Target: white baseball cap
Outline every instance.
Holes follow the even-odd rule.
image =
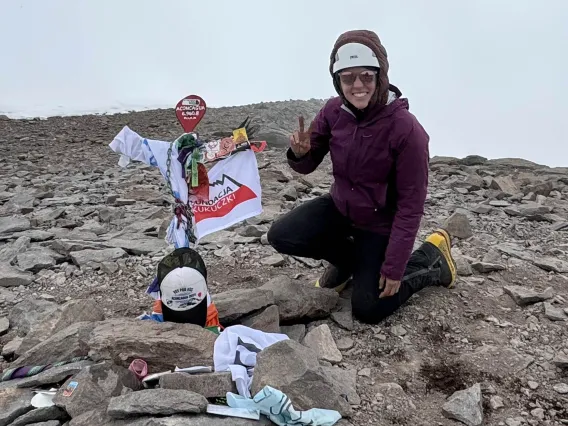
[[[199,324],[204,324],[206,319],[208,291],[205,277],[196,269],[189,267],[179,267],[170,271],[162,280],[160,284],[160,292],[164,317],[171,321]]]

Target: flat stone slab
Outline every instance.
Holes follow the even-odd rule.
[[[534,361],[534,357],[517,353],[513,349],[490,345],[479,347],[475,352],[463,354],[460,358],[474,369],[489,375],[496,377],[503,378],[514,375],[525,369]]]
[[[185,390],[161,389],[148,389],[146,390],[132,392],[119,396],[111,398],[107,410],[108,415],[114,418],[121,419],[125,419],[134,416],[156,416],[192,413],[196,414],[205,412],[208,403],[205,397],[197,393]]]
[[[213,295],[218,312],[220,321],[224,324],[233,322],[247,315],[274,304],[274,297],[272,291],[258,288],[253,289],[239,289],[231,290]]]
[[[164,389],[185,390],[199,393],[207,398],[225,397],[227,392],[238,393],[235,384],[232,379],[232,374],[229,372],[218,372],[214,373],[197,374],[177,373],[173,373],[162,376],[159,381],[159,386]]]
[[[505,293],[511,296],[512,299],[520,306],[524,306],[535,303],[544,301],[550,299],[554,297],[553,289],[550,287],[541,292],[538,292],[532,289],[521,286],[514,285],[512,286],[506,286],[503,288]]]
[[[62,366],[52,368],[37,375],[19,380],[16,387],[21,388],[26,388],[37,387],[59,383],[66,380],[70,376],[74,375],[86,367],[93,364],[93,361],[85,360],[74,363],[67,364]]]

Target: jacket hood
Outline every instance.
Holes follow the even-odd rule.
[[[389,84],[388,73],[389,65],[386,50],[382,44],[378,36],[375,32],[367,30],[351,30],[340,35],[336,41],[330,56],[330,61],[329,70],[333,80],[334,87],[345,103],[348,103],[342,92],[340,84],[333,72],[333,67],[338,49],[342,46],[348,43],[360,43],[370,48],[375,54],[379,62],[380,67],[378,77],[377,87],[370,101],[369,106],[373,106],[377,104],[386,105],[388,100]]]

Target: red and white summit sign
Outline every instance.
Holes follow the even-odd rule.
[[[179,101],[176,106],[175,110],[178,120],[186,133],[192,132],[206,113],[206,103],[200,96],[194,95],[189,95]]]

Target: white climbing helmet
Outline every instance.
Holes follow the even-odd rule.
[[[333,65],[333,74],[344,69],[352,67],[373,67],[380,68],[378,59],[374,52],[370,48],[363,44],[357,43],[347,43],[339,48],[335,56],[335,61]]]

